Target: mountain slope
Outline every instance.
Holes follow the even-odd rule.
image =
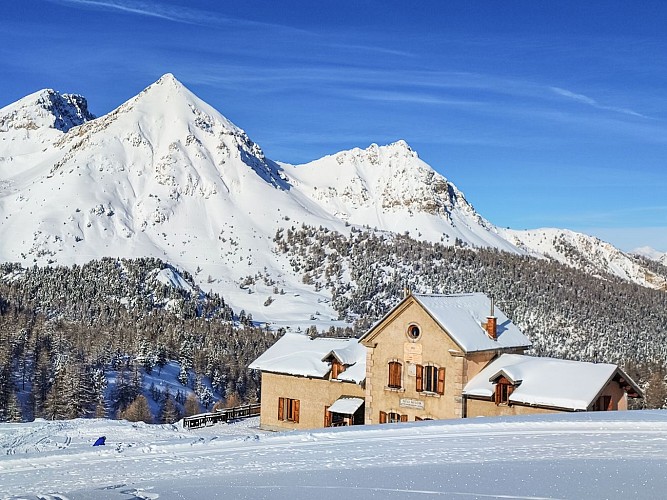
[[[27,265],[83,263],[104,257],[157,257],[190,272],[203,288],[223,293],[234,309],[252,311],[256,320],[292,324],[314,317],[329,320],[339,315],[328,303],[332,295],[305,282],[285,254],[277,252],[273,238],[279,230],[309,225],[348,234],[356,226],[366,226],[449,245],[496,248],[521,255],[550,256],[598,276],[611,273],[647,286],[661,287],[667,277],[646,278],[639,264],[597,239],[553,229],[546,235],[501,230],[479,215],[452,183],[425,164],[405,142],[346,151],[299,166],[273,162],[243,131],[168,74],[108,114],[93,120],[84,98],[50,91],[38,92],[0,110],[0,240],[0,261],[18,261]]]

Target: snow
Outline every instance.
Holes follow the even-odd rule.
[[[314,338],[298,333],[287,333],[259,357],[249,365],[249,368],[269,372],[308,377],[316,377],[321,378],[327,375],[332,367],[328,358],[332,355],[351,366],[339,375],[337,379],[359,383],[365,379],[366,348],[359,344],[358,339]]]
[[[160,282],[164,284],[172,287],[178,289],[191,293],[195,290],[192,287],[180,274],[169,268],[165,268],[158,272],[155,279]]]
[[[329,412],[338,413],[349,415],[352,415],[364,404],[365,400],[361,398],[347,397],[342,397],[337,400],[330,406],[328,410]]]
[[[582,413],[541,416],[420,422],[268,434],[257,430],[257,419],[187,431],[177,426],[133,424],[121,421],[85,420],[0,424],[0,499],[112,500],[201,498],[268,499],[278,498],[331,500],[343,498],[368,499],[476,498],[565,499],[583,498],[644,499],[662,498],[667,487],[667,411],[630,411]],[[91,447],[97,437],[106,436],[106,446]]]
[[[615,364],[594,363],[512,354],[503,354],[487,366],[467,383],[464,389],[465,395],[491,397],[494,393],[494,385],[491,381],[502,375],[514,383],[519,383],[509,397],[510,402],[577,410],[586,410],[594,401],[598,394],[619,369]],[[625,381],[630,379],[624,375]]]
[[[497,340],[491,339],[482,326],[491,312],[491,301],[484,293],[469,293],[467,294],[444,295],[428,294],[413,294],[413,296],[450,335],[455,342],[466,352],[471,352],[518,347],[531,347],[531,342],[507,317],[500,309],[494,307],[494,314],[497,319]]]
[[[191,273],[203,289],[221,293],[233,310],[251,312],[254,320],[278,328],[345,326],[329,303],[330,293],[303,283],[286,256],[276,254],[273,239],[277,229],[309,225],[349,234],[350,224],[409,234],[416,238],[453,245],[457,238],[470,247],[492,247],[521,254],[536,252],[527,233],[502,231],[479,215],[456,187],[427,164],[404,142],[345,151],[300,166],[273,162],[242,130],[183,86],[173,75],[168,74],[105,116],[90,120],[82,98],[43,90],[0,109],[0,242],[0,261],[27,265],[78,264],[105,257],[157,257]],[[605,246],[602,252],[586,252],[596,256],[595,269],[610,270],[644,285],[659,287],[661,280],[648,281],[638,266],[631,266],[619,251],[617,259],[603,260],[612,251]],[[67,125],[55,129],[60,111]],[[256,277],[254,284],[240,286],[247,276]],[[540,250],[544,255],[555,249],[551,242]],[[590,239],[593,248],[602,248],[601,242]]]
[[[642,246],[644,247],[639,247],[631,251],[632,254],[636,254],[658,262],[664,265],[667,265],[667,254],[659,251],[649,246]]]

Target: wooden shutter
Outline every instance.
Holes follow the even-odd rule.
[[[612,404],[612,400],[611,396],[603,396],[604,400],[603,399],[604,409],[606,411],[612,411],[613,409]]]
[[[388,383],[389,387],[398,388],[402,387],[401,380],[402,376],[401,369],[401,364],[397,362],[389,362],[389,379]]]
[[[380,411],[379,414],[379,422],[380,424],[384,424],[387,423],[387,413],[382,411]]]
[[[496,383],[495,394],[495,404],[498,405],[500,404],[501,398],[501,392],[502,388],[501,385],[503,385],[499,382]]]
[[[444,394],[445,386],[445,368],[442,367],[438,369],[437,394],[443,395]]]
[[[280,397],[278,403],[278,420],[284,420],[284,402],[285,404],[284,398]]]
[[[300,409],[300,400],[293,400],[293,420],[295,423],[299,423]]]
[[[324,427],[330,427],[331,425],[331,414],[329,411],[329,407],[331,406],[325,406],[324,415]]]
[[[423,390],[423,377],[424,367],[420,364],[416,365],[416,391],[418,392],[422,392]]]
[[[408,416],[406,415],[400,415],[400,421],[403,422],[407,422],[408,420]]]

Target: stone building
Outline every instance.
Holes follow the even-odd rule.
[[[364,388],[366,352],[364,347],[355,339],[311,338],[305,334],[288,333],[251,364],[248,368],[261,370],[262,376],[261,409],[260,419],[262,428],[270,430],[291,429],[305,429],[343,425],[358,425],[364,423]]]
[[[483,293],[443,295],[408,294],[360,339],[311,339],[305,335],[287,334],[249,367],[262,371],[261,426],[268,429],[291,428],[310,428],[334,425],[370,424],[468,417],[574,411],[627,410],[627,397],[641,397],[641,390],[617,365],[590,363],[528,356],[523,353],[532,346],[529,340]]]

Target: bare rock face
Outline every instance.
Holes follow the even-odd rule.
[[[89,111],[87,101],[83,96],[75,94],[63,94],[51,89],[46,89],[30,95],[0,110],[0,133],[7,132],[11,129],[20,129],[37,130],[41,128],[52,128],[64,133],[75,127],[95,118]]]

